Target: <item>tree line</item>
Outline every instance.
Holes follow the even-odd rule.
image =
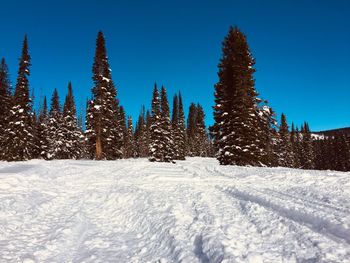
[[[246,37],[237,27],[230,27],[229,31],[222,44],[222,56],[218,66],[218,81],[215,87],[214,125],[210,127],[217,158],[222,165],[277,166],[290,167],[308,169],[332,169],[346,171],[350,170],[349,139],[342,135],[329,137],[323,140],[313,140],[308,123],[304,123],[299,130],[292,125],[291,129],[288,127],[285,114],[281,115],[280,125],[277,125],[273,109],[263,100],[259,98],[255,86],[253,75],[255,71],[254,67],[255,61],[249,48]]]
[[[86,103],[85,131],[81,119],[77,118],[72,83],[68,83],[67,94],[62,108],[57,90],[53,92],[49,107],[45,96],[37,113],[33,108],[33,98],[30,94],[29,80],[31,60],[28,50],[28,43],[26,35],[23,42],[16,84],[13,92],[5,59],[1,59],[0,70],[0,154],[0,160],[19,161],[40,158],[47,160],[60,159],[84,159],[109,160],[143,157],[156,162],[172,162],[176,160],[184,160],[186,156],[216,157],[222,165],[280,166],[307,169],[330,169],[346,171],[350,170],[350,139],[342,134],[314,140],[307,122],[300,127],[288,126],[286,117],[283,113],[278,124],[274,111],[265,100],[259,98],[253,78],[255,61],[249,48],[246,37],[237,27],[231,27],[222,44],[222,55],[218,67],[218,81],[215,88],[214,124],[207,129],[204,122],[205,114],[202,105],[191,103],[186,122],[181,93],[174,94],[171,112],[166,87],[154,85],[151,107],[151,111],[142,106],[134,129],[131,116],[127,116],[117,96],[117,90],[112,78],[111,70],[109,64],[103,32],[98,33],[92,72],[93,87],[91,91],[91,97]]]
[[[59,159],[77,159],[81,158],[113,160],[123,158],[148,157],[150,161],[163,161],[184,160],[186,155],[195,156],[212,156],[212,145],[204,122],[205,114],[200,104],[191,104],[188,119],[189,125],[186,129],[182,97],[180,93],[176,94],[173,99],[173,109],[171,119],[169,104],[165,87],[162,86],[159,93],[156,83],[154,87],[151,112],[142,108],[134,130],[131,116],[127,116],[117,97],[117,90],[112,79],[103,33],[99,32],[97,38],[95,55],[92,70],[93,87],[91,99],[87,100],[86,111],[85,130],[83,130],[82,120],[78,120],[71,81],[68,83],[67,92],[64,103],[62,108],[57,90],[53,91],[49,107],[45,96],[37,114],[33,108],[33,98],[30,94],[29,80],[31,61],[28,49],[28,41],[26,35],[23,42],[16,85],[13,92],[5,59],[1,59],[0,72],[0,109],[2,113],[0,117],[0,159],[10,161],[22,161],[37,158],[48,160]]]

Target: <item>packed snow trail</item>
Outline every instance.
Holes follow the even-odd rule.
[[[309,171],[281,168],[257,168],[226,166],[219,166],[214,158],[189,158],[176,164],[164,163],[151,163],[144,159],[109,161],[81,161],[65,160],[48,162],[39,160],[15,163],[0,162],[0,262],[203,262],[350,262],[350,173],[323,171]]]

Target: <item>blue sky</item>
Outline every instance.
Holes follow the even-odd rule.
[[[91,72],[97,32],[101,29],[105,34],[113,78],[118,90],[118,96],[128,115],[136,118],[142,104],[149,108],[154,81],[165,86],[170,97],[180,89],[187,109],[191,101],[200,103],[204,106],[207,124],[212,124],[213,86],[217,81],[217,66],[221,53],[221,43],[230,25],[238,25],[246,35],[256,62],[256,87],[262,98],[267,99],[278,114],[285,113],[289,122],[301,123],[305,120],[309,122],[312,130],[318,130],[350,126],[349,88],[350,64],[350,1],[273,1],[269,0],[233,1],[115,1],[109,0],[65,1],[34,1],[1,1],[0,46],[0,57],[6,57],[14,85],[24,32],[28,34],[29,45],[32,62],[30,84],[35,90],[36,104],[43,95],[50,97],[54,88],[58,89],[62,103],[66,92],[68,80],[72,81],[78,108],[83,107],[92,87]]]

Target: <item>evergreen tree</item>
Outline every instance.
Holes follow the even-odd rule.
[[[158,90],[156,84],[155,84],[153,92],[152,103],[152,112],[150,129],[150,133],[149,160],[151,161],[155,161],[160,162],[164,160],[163,157],[163,149],[164,145],[162,143],[162,137],[161,116],[160,99]]]
[[[195,142],[194,146],[195,152],[194,151],[195,156],[206,157],[208,156],[208,152],[209,144],[208,137],[206,131],[204,120],[205,116],[204,111],[201,105],[197,104],[196,110],[195,127],[195,138],[194,142]]]
[[[94,103],[92,99],[87,99],[86,106],[86,121],[85,126],[86,124],[86,129],[84,135],[84,152],[85,157],[89,159],[93,159],[95,158],[96,144],[96,134],[94,128],[95,128],[94,123],[95,125],[94,116],[95,112],[94,111]]]
[[[293,166],[294,168],[298,168],[300,167],[299,152],[299,133],[298,135],[295,129],[294,124],[295,123],[292,123],[291,134],[290,139],[292,147],[293,161]]]
[[[280,137],[279,144],[279,164],[280,166],[289,167],[293,167],[294,161],[291,141],[290,137],[289,128],[287,122],[286,117],[282,112],[281,119],[281,123],[279,131],[279,139]]]
[[[186,152],[186,133],[185,120],[185,116],[183,106],[181,93],[179,93],[178,98],[178,136],[177,140],[178,150],[178,157],[177,155],[178,160],[185,160]]]
[[[174,143],[173,151],[174,153],[174,160],[179,160],[180,158],[180,148],[181,138],[179,124],[179,103],[177,94],[175,94],[173,98],[173,106],[171,123],[172,127],[172,131]]]
[[[173,144],[171,124],[170,117],[170,112],[169,105],[167,97],[166,89],[162,85],[161,92],[161,106],[160,104],[161,112],[161,122],[160,122],[162,133],[162,138],[161,136],[163,148],[162,149],[163,157],[163,161],[167,162],[171,162],[173,159]]]
[[[277,129],[277,122],[275,117],[275,113],[272,108],[268,106],[267,101],[264,101],[264,104],[260,107],[258,111],[259,119],[259,124],[260,136],[259,134],[260,142],[260,147],[263,149],[260,161],[264,166],[274,167],[278,165],[278,157],[277,144],[279,140]]]
[[[33,123],[33,115],[32,104],[29,92],[29,82],[28,78],[30,74],[29,68],[30,66],[30,56],[28,52],[28,46],[27,37],[25,36],[23,41],[22,54],[20,60],[17,81],[14,96],[12,109],[10,110],[10,114],[8,118],[8,126],[5,135],[4,147],[3,149],[6,160],[11,161],[21,161],[31,159],[35,148],[34,141],[34,135],[35,123]]]
[[[49,114],[48,125],[48,140],[49,144],[47,157],[50,159],[61,159],[65,158],[65,135],[63,121],[63,117],[59,100],[57,89],[54,89],[51,100],[51,105]]]
[[[186,130],[187,136],[187,155],[190,156],[195,156],[196,152],[196,128],[197,122],[196,124],[197,114],[197,108],[195,104],[193,103],[191,103],[189,109],[189,111],[187,121],[187,132]]]
[[[295,162],[300,165],[298,166],[295,167],[297,168],[302,168],[304,162],[303,155],[302,135],[302,134],[301,130],[300,132],[297,126],[296,128],[296,137],[295,146],[296,150],[295,157]],[[303,128],[300,129],[303,131]]]
[[[44,159],[49,159],[49,155],[48,127],[48,119],[47,100],[45,95],[42,108],[40,110],[38,118],[38,123],[37,132],[39,147],[40,157]]]
[[[305,122],[303,127],[302,128],[302,146],[301,163],[301,167],[305,169],[313,169],[314,165],[314,161],[313,148],[311,133],[309,127],[309,125]]]
[[[143,105],[142,107],[136,124],[135,133],[135,139],[136,155],[139,157],[146,157],[148,156],[149,148],[149,142],[150,144],[149,137],[149,128],[145,119],[145,109]],[[149,112],[146,113],[149,115]]]
[[[117,93],[112,78],[107,56],[105,45],[105,40],[102,32],[99,32],[96,43],[96,50],[93,68],[93,76],[94,86],[92,90],[93,98],[89,104],[86,125],[89,128],[86,133],[88,138],[87,141],[90,145],[87,148],[91,150],[94,149],[94,153],[89,153],[96,159],[116,159],[122,157],[123,133],[123,128],[118,119],[118,114],[119,104],[116,98]]]
[[[145,156],[148,157],[149,151],[149,147],[151,138],[150,131],[151,130],[150,128],[152,123],[152,119],[151,114],[149,110],[146,111],[145,123],[144,140],[143,146],[144,150]]]
[[[62,156],[61,157],[65,159],[78,159],[82,156],[82,151],[81,140],[82,134],[78,126],[77,120],[76,109],[72,88],[71,81],[68,84],[68,92],[65,101],[63,111],[63,124],[62,122],[63,128],[64,140]]]
[[[350,169],[350,149],[348,141],[346,139],[345,135],[341,133],[340,133],[335,136],[334,141],[335,142],[337,151],[336,150],[337,165],[336,170],[341,171],[349,171]]]
[[[135,157],[135,149],[134,136],[134,132],[133,130],[132,119],[130,115],[128,118],[127,134],[126,132],[124,147],[125,151],[124,158],[130,158]]]
[[[12,101],[11,86],[8,69],[7,65],[4,58],[2,58],[0,66],[0,113],[1,111],[0,118],[0,160],[6,158],[3,155],[4,152],[6,147],[5,147],[4,143],[6,140],[6,131],[8,128],[8,123],[10,115],[10,111],[12,106]]]
[[[231,27],[228,34],[223,43],[223,54],[219,66],[219,81],[215,87],[215,98],[214,117],[215,123],[212,130],[215,138],[214,141],[219,149],[218,158],[220,164],[253,165],[260,165],[263,150],[258,146],[262,144],[259,139],[259,118],[257,114],[257,94],[255,90],[253,77],[255,61],[250,52],[245,35],[236,28]]]

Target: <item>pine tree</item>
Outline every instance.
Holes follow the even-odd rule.
[[[11,84],[9,76],[8,68],[4,58],[2,58],[0,66],[0,113],[1,111],[0,118],[0,160],[6,158],[3,155],[4,152],[6,147],[5,147],[4,143],[6,140],[5,133],[8,128],[8,124],[10,115],[10,111],[12,106]]]
[[[278,150],[279,154],[279,164],[280,166],[289,167],[293,167],[294,162],[292,146],[290,138],[289,128],[287,122],[286,117],[282,112],[281,119],[281,123],[279,131],[279,139],[280,137]]]
[[[95,121],[94,120],[94,103],[92,99],[87,99],[86,104],[86,124],[85,122],[86,129],[84,135],[84,152],[85,157],[89,159],[93,159],[95,158],[96,144],[96,134],[94,128]]]
[[[148,127],[147,122],[145,119],[145,110],[144,106],[142,106],[138,119],[137,123],[136,124],[135,133],[134,138],[135,136],[135,141],[136,155],[139,157],[148,157],[150,139],[149,141],[149,125]],[[149,113],[147,110],[147,114],[146,118],[150,118]]]
[[[260,162],[263,150],[258,146],[262,144],[259,139],[259,119],[257,113],[257,94],[255,90],[253,77],[255,61],[250,52],[245,35],[236,28],[231,27],[228,34],[223,43],[223,54],[219,66],[219,81],[215,87],[215,98],[214,117],[215,123],[212,130],[215,137],[214,141],[219,149],[218,158],[220,164],[253,165],[260,165]]]
[[[175,94],[173,98],[173,102],[172,117],[171,121],[172,131],[174,143],[173,151],[174,153],[174,160],[179,160],[180,158],[180,148],[181,138],[179,124],[179,103],[177,94]]]
[[[196,110],[195,127],[195,138],[194,142],[195,142],[194,148],[195,150],[194,154],[195,156],[206,157],[208,156],[208,149],[209,143],[205,125],[204,120],[205,116],[204,111],[201,105],[197,104]]]
[[[186,130],[187,136],[187,155],[190,156],[195,156],[196,152],[196,129],[197,109],[196,105],[193,103],[191,103],[189,109],[189,111],[187,121],[187,132]]]
[[[49,153],[48,128],[48,119],[47,100],[45,95],[42,108],[40,110],[38,118],[37,136],[38,136],[39,147],[40,157],[44,159],[49,159]]]
[[[350,167],[349,165],[350,161],[350,148],[347,140],[346,139],[345,135],[341,133],[339,133],[334,136],[334,141],[336,152],[335,154],[336,158],[336,169],[334,170],[343,171],[349,171]]]
[[[145,130],[143,134],[144,136],[143,143],[143,147],[144,151],[143,152],[145,153],[145,157],[148,157],[149,151],[149,147],[151,139],[151,130],[150,128],[152,123],[152,119],[151,114],[149,110],[146,111],[145,122]]]
[[[94,148],[94,152],[89,154],[96,159],[116,159],[122,157],[123,133],[123,128],[118,120],[118,114],[119,104],[116,98],[116,89],[112,80],[111,71],[109,66],[103,33],[99,31],[96,43],[96,50],[93,68],[93,76],[94,86],[92,90],[93,98],[89,103],[86,125],[89,128],[86,133],[88,138],[87,141],[90,145],[88,147],[90,151]]]
[[[259,120],[259,124],[260,136],[259,134],[260,142],[260,147],[263,149],[260,160],[263,165],[270,167],[274,167],[278,165],[278,157],[277,144],[279,140],[278,136],[277,127],[277,123],[275,113],[272,108],[268,106],[267,101],[264,101],[264,104],[260,106],[258,112]]]
[[[124,158],[130,158],[135,157],[135,151],[134,134],[132,120],[131,116],[128,117],[127,134],[126,132],[124,147],[125,151]]]
[[[122,133],[122,138],[123,142],[122,147],[121,149],[123,154],[122,157],[125,158],[126,158],[126,150],[125,146],[127,142],[127,132],[128,132],[125,112],[123,106],[119,106],[118,110],[117,121],[120,125]]]
[[[300,132],[298,127],[296,127],[296,142],[295,140],[296,149],[297,151],[295,155],[296,161],[296,162],[300,165],[295,167],[297,168],[302,168],[303,164],[303,153],[302,136],[303,129],[301,126],[301,130]]]
[[[63,117],[59,100],[59,96],[57,90],[58,89],[54,89],[51,100],[51,104],[48,121],[48,140],[49,144],[47,158],[50,159],[61,159],[65,158],[65,135],[63,121]]]
[[[34,144],[34,135],[35,123],[33,123],[33,115],[32,104],[29,92],[29,82],[28,78],[30,74],[29,68],[30,66],[30,56],[28,52],[28,46],[27,37],[25,36],[23,41],[22,54],[20,60],[17,81],[14,95],[13,104],[8,120],[8,126],[5,134],[4,149],[3,149],[6,160],[11,161],[21,161],[31,159],[33,156],[33,152],[36,146]]]
[[[78,126],[76,111],[71,81],[68,84],[68,92],[65,101],[63,111],[63,121],[62,126],[63,124],[64,143],[63,147],[62,158],[67,159],[79,159],[82,154],[82,149],[81,140],[82,134]]]
[[[301,167],[304,169],[313,169],[314,165],[314,162],[313,147],[311,134],[308,123],[305,122],[302,128],[302,142],[301,149],[302,147],[301,162]]]
[[[177,155],[178,160],[185,160],[186,152],[186,136],[185,117],[181,93],[179,93],[178,98],[178,105],[179,103],[178,110],[178,127],[179,131],[178,136],[178,143],[177,141],[178,147],[178,157]]]
[[[293,166],[294,168],[298,168],[300,167],[299,152],[299,133],[298,135],[295,129],[294,124],[295,123],[292,123],[291,134],[290,139],[292,147],[293,161]]]
[[[173,154],[174,156],[173,149],[173,142],[171,126],[169,105],[167,97],[166,89],[162,85],[161,92],[161,106],[160,104],[161,112],[161,122],[160,122],[162,133],[162,138],[161,136],[163,148],[162,149],[163,157],[163,161],[167,162],[171,162],[173,159]]]
[[[163,161],[163,150],[162,137],[161,116],[160,99],[159,94],[156,83],[153,90],[152,105],[152,112],[150,129],[150,133],[149,160],[151,161],[155,161],[159,162]]]

